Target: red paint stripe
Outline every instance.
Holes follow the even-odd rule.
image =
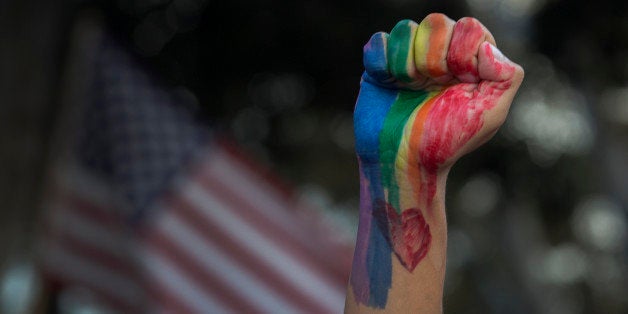
[[[238,215],[242,220],[255,227],[261,233],[270,238],[303,265],[310,269],[319,276],[319,278],[333,287],[337,285],[342,286],[347,282],[341,277],[332,276],[329,271],[320,266],[326,263],[325,258],[316,252],[311,243],[306,243],[305,237],[306,233],[300,234],[294,234],[287,231],[284,227],[269,219],[269,217],[259,214],[259,210],[253,200],[245,197],[246,193],[242,196],[220,183],[219,178],[213,177],[209,174],[205,176],[200,176],[196,179],[206,191],[223,201],[231,208],[237,209]],[[304,228],[310,228],[304,222]],[[304,238],[300,242],[298,238]],[[314,242],[315,239],[308,238]],[[301,222],[296,220],[295,223]]]
[[[231,239],[228,235],[221,231],[223,227],[199,214],[197,209],[185,200],[179,198],[167,200],[169,204],[176,209],[174,213],[188,224],[208,241],[214,243],[224,252],[230,256],[234,263],[240,264],[241,268],[247,269],[256,275],[259,279],[290,301],[303,309],[308,309],[317,313],[324,313],[327,309],[322,307],[308,296],[296,289],[296,287],[273,268],[257,256],[241,248],[242,245]],[[305,267],[309,267],[302,264]]]
[[[450,72],[456,76],[471,75],[476,78],[479,74],[477,68],[477,53],[468,53],[471,52],[477,52],[480,45],[486,37],[484,30],[477,20],[470,18],[463,18],[456,23],[454,27],[447,57],[447,62]]]
[[[219,277],[206,270],[207,267],[197,261],[187,252],[161,232],[154,232],[146,239],[151,248],[155,249],[161,255],[168,259],[196,283],[203,288],[203,292],[208,295],[217,296],[220,301],[224,301],[224,304],[229,306],[240,313],[254,313],[258,309],[255,305],[250,303],[245,299],[236,291],[228,287],[228,283]]]

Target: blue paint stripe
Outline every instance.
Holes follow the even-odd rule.
[[[380,219],[375,218],[371,220],[371,226],[369,238],[369,245],[367,251],[367,271],[369,275],[369,306],[379,308],[384,308],[387,302],[388,293],[391,286],[392,276],[392,249],[387,239],[389,237],[387,227],[382,228]],[[371,201],[373,206],[377,206],[378,200],[384,200],[384,194],[381,185],[381,170],[378,168],[368,169],[367,176],[371,185],[371,194],[373,197]]]
[[[379,162],[379,158],[378,154],[379,148],[379,136],[384,124],[385,118],[392,105],[395,101],[398,95],[398,91],[381,88],[363,80],[357,102],[359,105],[355,107],[354,116],[354,126],[356,142],[355,145],[357,154],[361,157],[362,162],[368,167]]]
[[[362,161],[362,170],[370,184],[371,204],[376,205],[378,201],[384,200],[381,178],[381,169],[379,163],[379,136],[384,125],[385,118],[398,96],[398,91],[390,90],[375,86],[363,80],[358,101],[359,105],[353,115],[356,122],[355,132],[361,136],[356,136],[356,150]],[[369,278],[369,296],[368,305],[377,308],[384,308],[387,302],[389,290],[391,286],[392,277],[392,251],[387,239],[386,241],[388,229],[378,225],[377,219],[372,219],[368,243],[366,266]]]
[[[369,278],[370,295],[368,305],[372,307],[380,308],[384,308],[387,302],[389,290],[391,286],[392,277],[392,270],[391,249],[388,243],[374,219],[371,224],[371,231],[369,247],[367,254],[368,261],[367,266]]]
[[[388,68],[387,55],[386,56],[387,42],[389,35],[383,32],[374,33],[364,48],[363,61],[366,71],[366,75],[378,82],[383,83],[387,82],[393,79]]]

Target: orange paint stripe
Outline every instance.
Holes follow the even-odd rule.
[[[438,18],[430,21],[431,35],[430,33],[428,50],[426,58],[427,68],[430,73],[433,77],[438,77],[447,74],[446,69],[444,69],[441,63],[446,57],[447,45],[448,44],[447,37],[450,29],[447,27],[445,18]]]
[[[421,174],[418,164],[419,158],[418,154],[421,138],[424,130],[423,130],[428,114],[437,98],[440,97],[443,92],[441,91],[429,100],[419,109],[412,126],[412,130],[409,141],[408,160],[416,161],[417,167],[408,167],[407,171],[408,181],[411,182],[413,193],[417,198],[421,188],[421,180],[417,180]]]

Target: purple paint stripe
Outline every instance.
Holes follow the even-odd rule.
[[[364,174],[360,165],[360,215],[358,230],[357,239],[354,255],[351,278],[351,284],[356,301],[363,304],[367,304],[370,295],[369,286],[369,276],[367,266],[367,254],[369,242],[372,216],[372,205],[370,189],[370,184]],[[358,157],[358,163],[361,163]]]

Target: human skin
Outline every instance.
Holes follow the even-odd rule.
[[[489,31],[475,18],[463,18],[455,22],[441,13],[428,14],[420,24],[407,20],[400,21],[389,34],[381,32],[374,34],[364,48],[364,72],[354,114],[354,127],[360,175],[360,214],[356,247],[345,309],[346,313],[388,312],[395,313],[441,313],[446,258],[447,230],[445,210],[445,188],[448,172],[456,160],[480,146],[492,137],[503,123],[524,75],[523,69],[502,55]]]

